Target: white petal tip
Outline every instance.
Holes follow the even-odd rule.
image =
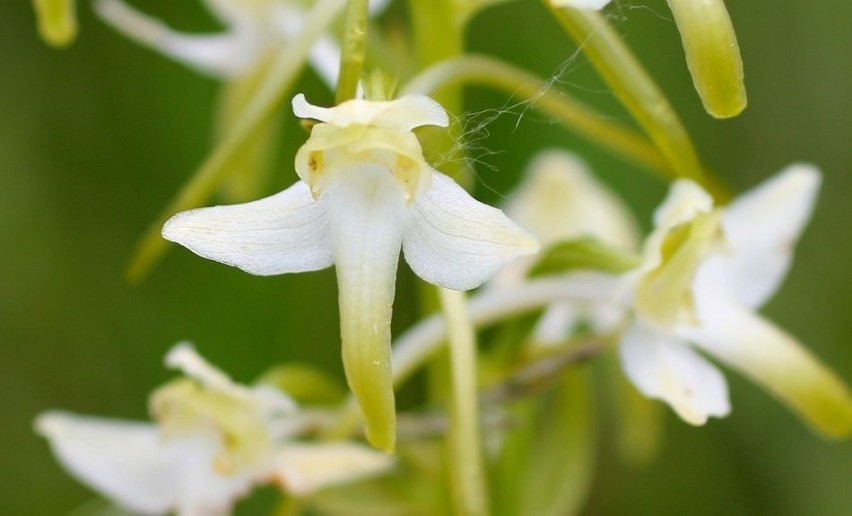
[[[820,169],[815,165],[804,163],[794,163],[784,168],[778,175],[780,181],[784,183],[786,187],[794,191],[811,193],[816,191],[819,187],[822,181],[822,175]]]
[[[611,0],[551,0],[551,4],[555,7],[559,7],[579,9],[599,10],[609,4]]]
[[[291,103],[293,111],[296,116],[300,118],[311,118],[311,111],[312,105],[308,103],[304,94],[300,93],[293,97]]]
[[[59,411],[51,410],[39,414],[35,419],[33,425],[34,430],[37,434],[50,439],[61,433],[68,418],[66,413]]]
[[[173,369],[186,370],[190,364],[197,364],[204,361],[196,350],[193,344],[187,341],[181,341],[174,345],[167,353],[164,359],[164,364],[168,367]]]

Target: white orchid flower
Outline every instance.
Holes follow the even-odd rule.
[[[425,125],[447,126],[447,114],[433,99],[415,94],[391,101],[350,100],[330,109],[309,105],[301,94],[292,100],[295,115],[320,121],[296,155],[295,168],[301,180],[281,193],[247,204],[197,209],[177,214],[164,225],[163,236],[199,254],[257,275],[267,275],[318,270],[335,264],[338,279],[343,361],[349,383],[366,416],[368,440],[382,449],[392,450],[395,437],[395,417],[390,358],[390,325],[397,265],[401,248],[413,272],[428,282],[451,289],[468,290],[480,285],[503,265],[518,256],[535,252],[539,245],[533,237],[509,220],[501,211],[476,201],[452,180],[431,168],[424,160],[421,147],[411,129]]]
[[[82,416],[55,411],[40,414],[35,423],[36,431],[46,437],[59,461],[76,477],[126,510],[144,514],[160,514],[173,511],[182,516],[206,516],[228,514],[236,500],[246,495],[257,484],[277,483],[285,490],[298,496],[306,495],[324,487],[357,480],[387,471],[393,462],[388,456],[362,445],[344,442],[321,444],[296,443],[291,439],[302,430],[304,419],[294,402],[277,390],[267,387],[248,387],[234,383],[229,377],[203,360],[189,344],[179,344],[168,353],[166,360],[168,366],[182,370],[188,377],[171,382],[152,393],[151,408],[156,424]]]
[[[506,213],[516,222],[537,236],[544,247],[566,240],[593,237],[614,248],[633,253],[639,246],[639,232],[631,212],[618,195],[595,178],[581,159],[572,153],[556,150],[539,153],[529,165],[524,179],[505,207]],[[607,331],[623,318],[624,309],[602,304],[583,306],[573,303],[558,303],[547,308],[533,330],[532,341],[535,345],[552,346],[565,342],[577,322],[584,319],[599,331]],[[520,257],[502,269],[491,283],[495,287],[509,287],[522,283],[534,261],[533,257]]]
[[[710,417],[723,417],[730,411],[726,381],[718,369],[690,347],[689,343],[752,379],[797,412],[815,428],[831,436],[846,436],[852,429],[852,400],[846,386],[792,337],[754,312],[777,291],[791,263],[793,248],[811,214],[820,181],[820,171],[808,165],[793,165],[762,185],[723,208],[714,208],[712,198],[692,181],[675,182],[665,203],[655,212],[655,229],[646,242],[642,266],[624,276],[632,291],[635,321],[623,336],[620,351],[627,376],[644,395],[665,401],[687,422],[700,426]]]
[[[285,51],[289,42],[297,35],[303,25],[309,6],[307,2],[292,0],[202,0],[207,8],[226,28],[225,32],[214,34],[189,34],[175,31],[157,19],[138,11],[121,0],[96,0],[95,10],[106,22],[138,43],[151,48],[205,75],[222,79],[234,79],[246,75],[259,66],[271,53]],[[331,36],[325,36],[317,41],[310,57],[311,66],[330,88],[336,84],[340,57],[339,45]],[[374,0],[370,2],[371,13],[380,12],[390,0]]]

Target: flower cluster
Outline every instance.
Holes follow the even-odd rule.
[[[814,165],[796,164],[730,202],[723,183],[708,171],[671,105],[601,12],[610,0],[545,0],[544,5],[573,38],[645,134],[611,120],[523,70],[496,59],[463,55],[464,25],[476,12],[501,0],[448,0],[410,4],[411,37],[393,23],[369,39],[389,0],[205,0],[204,5],[225,28],[217,34],[183,34],[120,0],[96,0],[93,7],[103,20],[133,40],[226,83],[221,130],[214,150],[180,194],[140,247],[145,269],[170,241],[200,256],[261,277],[334,268],[337,280],[342,365],[353,398],[333,408],[298,403],[280,386],[239,384],[200,357],[189,343],[176,345],[165,362],[185,375],[157,389],[149,398],[153,423],[121,421],[50,411],[37,416],[35,426],[68,471],[121,507],[139,513],[226,514],[255,486],[273,484],[298,504],[326,489],[371,479],[377,512],[428,514],[398,492],[418,500],[451,498],[457,514],[487,515],[490,507],[508,499],[507,514],[575,514],[589,483],[594,430],[591,385],[578,370],[587,359],[608,353],[648,407],[663,401],[683,420],[695,426],[731,413],[727,382],[713,359],[743,374],[792,409],[821,434],[842,438],[852,433],[852,398],[846,385],[793,337],[757,312],[778,290],[791,265],[794,248],[814,209],[822,175]],[[643,241],[631,210],[575,153],[555,148],[537,155],[502,210],[479,201],[455,180],[464,137],[453,117],[462,113],[461,81],[486,83],[522,97],[580,135],[671,181],[669,194],[653,215],[653,228]],[[696,90],[708,113],[720,119],[737,115],[746,105],[742,63],[730,19],[722,1],[669,0]],[[261,164],[273,155],[276,111],[292,96],[291,109],[309,135],[300,138],[293,165],[297,179],[283,191],[262,198]],[[434,316],[432,290],[424,291],[423,318],[392,344],[392,320],[400,255],[414,275],[436,288],[442,312]],[[451,351],[435,366],[428,407],[398,418],[395,388],[429,361],[443,344]],[[43,37],[54,46],[68,44],[77,31],[72,0],[34,0]],[[289,90],[306,60],[336,96],[336,104],[321,108]],[[229,179],[246,187],[219,206],[200,207]],[[549,457],[557,432],[570,443]],[[405,490],[381,477],[391,473],[405,477]],[[478,328],[499,326],[481,334],[487,345],[477,346]],[[449,454],[432,454],[437,436]],[[434,156],[448,156],[448,168],[435,164]],[[488,476],[498,476],[498,486],[488,490]],[[486,447],[496,467],[485,468]],[[520,399],[518,406],[493,406]]]
[[[37,432],[47,438],[58,458],[68,470],[123,508],[144,514],[175,512],[184,516],[228,514],[235,501],[248,493],[254,484],[275,483],[290,494],[305,495],[328,486],[349,482],[387,472],[394,464],[390,457],[355,443],[309,443],[296,440],[310,427],[310,416],[285,394],[269,386],[248,387],[238,384],[200,357],[190,345],[183,343],[175,346],[166,356],[166,365],[180,370],[187,376],[168,383],[151,394],[150,405],[155,424],[82,416],[56,411],[40,414],[35,423]]]
[[[368,440],[386,450],[394,449],[395,416],[390,357],[390,325],[397,265],[401,248],[412,271],[430,283],[457,290],[474,289],[515,257],[537,251],[537,241],[496,209],[476,201],[450,178],[433,169],[424,160],[421,147],[412,130],[423,125],[447,126],[447,116],[441,106],[425,96],[408,96],[392,101],[351,100],[331,109],[309,105],[301,94],[293,99],[294,114],[321,122],[313,126],[310,138],[298,151],[294,165],[301,180],[277,195],[246,204],[198,209],[176,215],[165,224],[162,235],[200,255],[260,275],[310,271],[335,265],[338,279],[343,359],[348,381],[366,415]]]

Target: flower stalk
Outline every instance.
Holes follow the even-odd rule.
[[[599,11],[555,7],[550,0],[545,0],[559,22],[582,48],[597,71],[613,90],[627,109],[648,134],[670,165],[676,176],[691,179],[704,185],[707,181],[693,144],[689,136],[671,105],[644,68]]]
[[[365,59],[369,12],[369,0],[349,0],[345,17],[345,26],[343,36],[339,78],[336,95],[336,102],[340,103],[355,98]]]
[[[457,515],[489,515],[486,481],[480,437],[480,413],[478,405],[476,339],[474,329],[468,313],[464,292],[440,288],[439,292],[444,320],[446,321],[450,356],[452,387],[449,436],[450,468],[452,492]]]
[[[559,121],[568,129],[596,144],[611,150],[625,159],[663,177],[670,178],[675,176],[670,165],[657,148],[643,136],[630,129],[610,120],[575,100],[563,92],[554,89],[545,81],[531,73],[497,59],[482,55],[469,54],[443,61],[426,69],[407,83],[401,92],[408,93],[434,94],[446,88],[461,84],[482,84],[504,91],[514,96],[531,100],[536,108]]]

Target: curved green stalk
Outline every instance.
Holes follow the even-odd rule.
[[[408,82],[401,92],[428,94],[463,83],[477,83],[497,88],[517,97],[534,100],[534,107],[562,122],[567,128],[586,138],[590,141],[608,149],[637,164],[664,177],[673,177],[671,169],[665,158],[646,138],[632,130],[611,121],[563,93],[551,88],[547,82],[524,70],[494,58],[473,54],[444,61],[429,68]]]
[[[565,29],[578,43],[598,72],[614,91],[627,109],[644,129],[666,159],[677,176],[691,179],[706,185],[706,179],[693,144],[672,106],[633,54],[599,11],[554,7],[549,0],[544,0]]]
[[[222,141],[208,156],[188,182],[182,187],[178,194],[146,231],[139,241],[126,271],[126,276],[131,283],[141,280],[152,266],[168,248],[160,234],[163,223],[175,213],[197,207],[206,201],[225,179],[234,159],[275,114],[281,106],[290,87],[300,71],[315,42],[327,29],[344,5],[345,0],[319,0],[306,19],[302,30],[285,52],[281,53],[256,95]]]

